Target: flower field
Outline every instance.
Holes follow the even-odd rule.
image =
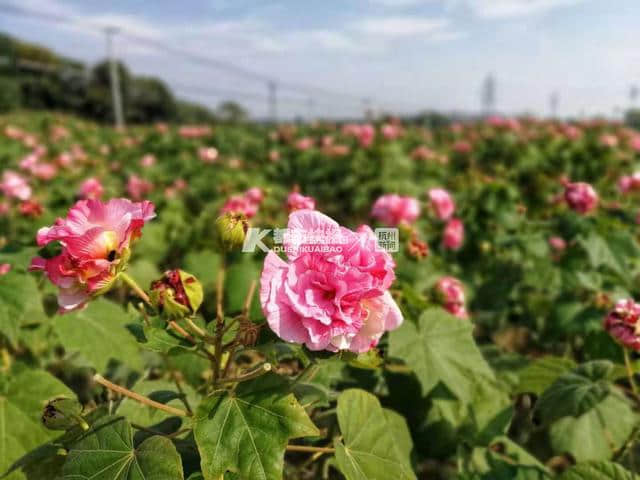
[[[0,118],[0,470],[8,479],[371,480],[633,480],[640,471],[640,394],[636,372],[640,367],[640,232],[640,133],[606,121],[562,122],[494,117],[478,122],[426,128],[391,120],[372,124],[259,125],[153,125],[121,131],[57,114],[22,113]]]

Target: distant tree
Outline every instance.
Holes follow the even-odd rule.
[[[86,97],[83,108],[85,114],[97,120],[105,122],[114,122],[114,115],[110,82],[109,62],[105,60],[97,64],[92,68],[87,86]],[[128,70],[124,64],[118,62],[117,67],[119,74],[119,78],[125,112],[128,106],[128,97],[131,81],[131,76]]]
[[[176,121],[183,124],[194,123],[210,123],[216,121],[216,115],[207,108],[199,104],[194,103],[182,100],[177,100],[177,108]]]
[[[625,123],[629,126],[638,130],[640,130],[640,109],[634,108],[636,109],[630,109],[626,111],[625,118]]]
[[[221,120],[222,121],[230,123],[242,123],[247,121],[248,117],[248,113],[242,106],[235,102],[231,101],[226,101],[219,105],[217,109],[217,112]]]
[[[163,121],[173,120],[176,116],[177,112],[177,105],[172,93],[166,85],[158,79],[150,77],[134,77],[130,82],[128,91],[128,95],[125,99],[126,105],[125,109],[127,122],[132,123],[137,123]]]

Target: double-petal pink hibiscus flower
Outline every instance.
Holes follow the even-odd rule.
[[[287,341],[303,343],[311,350],[349,350],[356,353],[366,352],[376,345],[385,331],[397,328],[403,321],[402,314],[388,290],[395,277],[394,271],[395,263],[388,253],[378,248],[374,234],[368,226],[362,226],[355,232],[341,226],[324,214],[310,210],[298,210],[290,214],[284,245],[288,258],[287,263],[273,252],[268,252],[261,277],[260,300],[269,325],[278,336]]]
[[[48,259],[40,257],[33,258],[29,270],[43,271],[52,283],[59,287],[58,300],[61,312],[68,312],[81,307],[92,297],[107,290],[125,266],[130,253],[129,248],[132,241],[141,236],[141,231],[144,224],[155,216],[153,203],[146,201],[134,203],[126,199],[112,199],[106,202],[90,199],[78,201],[71,209],[65,219],[58,218],[53,226],[41,228],[37,234],[37,244],[42,246],[58,241],[62,247],[61,254]]]

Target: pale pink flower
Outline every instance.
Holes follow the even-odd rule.
[[[456,208],[455,203],[449,192],[441,188],[434,188],[429,190],[428,194],[431,204],[431,206],[440,220],[448,220],[453,214]]]
[[[561,237],[557,236],[553,236],[549,238],[548,242],[550,246],[555,252],[559,253],[563,252],[566,248],[567,245],[565,240]]]
[[[387,123],[381,126],[381,133],[384,138],[388,140],[394,140],[400,137],[402,133],[402,130],[400,126],[392,123]]]
[[[280,158],[280,153],[276,150],[271,150],[269,153],[269,161],[274,163],[278,161]]]
[[[22,130],[17,127],[11,125],[7,125],[4,130],[4,135],[11,139],[18,140],[22,139],[25,134]]]
[[[301,151],[305,151],[310,149],[314,146],[314,142],[313,138],[309,137],[305,137],[296,141],[295,146],[297,150]]]
[[[41,180],[48,181],[56,177],[58,172],[58,168],[54,165],[49,163],[38,163],[31,168],[31,173],[36,177]]]
[[[565,125],[563,128],[563,133],[566,138],[573,141],[578,140],[582,135],[582,130],[579,128],[573,125]]]
[[[636,303],[633,299],[624,299],[618,301],[605,319],[603,326],[606,331],[618,342],[625,347],[636,351],[640,351],[640,325],[638,321],[640,318],[640,304]]]
[[[240,213],[244,214],[247,218],[251,218],[255,216],[258,210],[259,205],[252,201],[245,195],[235,195],[230,197],[229,197],[221,209],[221,213]]]
[[[217,149],[213,147],[200,147],[198,150],[198,155],[200,159],[203,163],[210,164],[215,163],[217,159],[219,154]]]
[[[619,141],[616,135],[612,134],[602,134],[599,138],[599,142],[601,146],[609,148],[614,148],[618,146]]]
[[[621,193],[627,193],[631,191],[633,186],[633,180],[631,176],[627,175],[623,175],[618,179],[617,184],[618,188]]]
[[[103,185],[98,179],[94,177],[90,177],[82,182],[78,193],[81,198],[88,199],[100,199],[104,191]]]
[[[11,264],[7,263],[0,263],[0,276],[6,275],[11,269],[12,268]]]
[[[5,196],[18,199],[23,201],[27,200],[31,197],[32,191],[25,178],[17,173],[7,169],[3,174],[2,181],[0,184],[0,190]]]
[[[630,141],[630,148],[636,152],[640,153],[640,135],[636,135],[632,137]]]
[[[187,125],[179,128],[178,134],[184,138],[197,138],[209,135],[211,132],[211,127],[204,125]]]
[[[436,284],[435,287],[436,294],[446,310],[455,316],[461,318],[468,318],[468,314],[465,305],[465,294],[462,284],[456,277],[446,276],[440,278]]]
[[[10,210],[10,205],[9,203],[5,201],[1,201],[0,204],[0,217],[2,216],[6,216],[9,214]]]
[[[453,146],[453,150],[457,153],[462,154],[467,154],[471,152],[472,151],[472,147],[471,143],[465,140],[460,140],[456,142],[455,142]]]
[[[456,218],[451,218],[446,225],[443,234],[442,242],[444,247],[448,249],[457,250],[462,246],[464,239],[464,227],[463,223],[460,219]]]
[[[42,247],[52,242],[59,242],[63,249],[59,255],[49,259],[38,257],[33,258],[30,267],[31,271],[43,271],[50,281],[59,288],[58,301],[62,313],[82,307],[91,297],[107,290],[122,267],[122,255],[126,258],[132,241],[141,236],[141,231],[144,224],[155,216],[154,205],[150,202],[133,203],[126,199],[113,199],[103,203],[98,200],[80,200],[70,209],[66,218],[58,218],[53,226],[41,228],[37,234],[37,244]]]
[[[431,160],[436,158],[437,154],[427,146],[422,145],[417,147],[412,151],[411,156],[414,160]]]
[[[60,154],[59,154],[57,158],[57,163],[60,167],[65,168],[66,168],[70,167],[73,163],[74,158],[72,154],[68,152],[64,152]]]
[[[365,352],[377,345],[384,332],[398,327],[403,321],[402,314],[388,291],[395,277],[393,260],[387,252],[376,248],[376,237],[368,226],[362,226],[355,232],[340,226],[332,219],[316,211],[299,210],[290,214],[284,245],[288,258],[286,263],[272,251],[267,255],[261,277],[260,301],[270,328],[283,340],[305,344],[310,350],[349,350],[356,353]],[[321,235],[328,241],[319,245],[310,240]]]
[[[245,197],[250,201],[256,204],[261,204],[264,199],[264,192],[258,187],[252,187],[245,192]]]
[[[387,194],[378,198],[372,207],[371,216],[381,222],[389,226],[396,226],[402,223],[411,224],[417,219],[420,214],[420,206],[418,200],[413,197],[405,196],[400,196],[396,194]]]
[[[149,181],[141,178],[134,174],[130,176],[126,188],[128,193],[131,198],[137,201],[142,199],[146,197],[153,189],[153,184]]]
[[[21,159],[19,163],[20,169],[29,171],[31,172],[34,167],[39,163],[39,156],[32,152]]]
[[[296,191],[294,191],[288,194],[287,201],[287,207],[289,212],[292,212],[296,210],[315,210],[316,204],[315,200],[311,197],[303,195]]]
[[[590,184],[583,182],[566,182],[565,187],[564,198],[570,208],[579,213],[585,214],[593,210],[597,207],[599,200],[597,193]]]
[[[140,165],[144,168],[148,168],[154,166],[156,163],[156,157],[152,154],[147,154],[142,157],[140,161]]]

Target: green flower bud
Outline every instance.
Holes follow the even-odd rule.
[[[156,307],[160,311],[172,318],[182,318],[194,314],[203,302],[203,291],[201,283],[192,275],[182,270],[174,269],[165,272],[161,279],[152,282],[150,295],[152,302]]]
[[[42,423],[47,429],[54,430],[67,430],[79,424],[83,430],[88,430],[89,427],[87,423],[81,416],[83,408],[81,404],[76,399],[72,399],[67,397],[58,397],[49,401],[44,408],[42,416]]]
[[[216,240],[219,247],[226,251],[230,251],[239,248],[243,245],[249,225],[245,215],[241,213],[231,212],[227,212],[216,219]]]

